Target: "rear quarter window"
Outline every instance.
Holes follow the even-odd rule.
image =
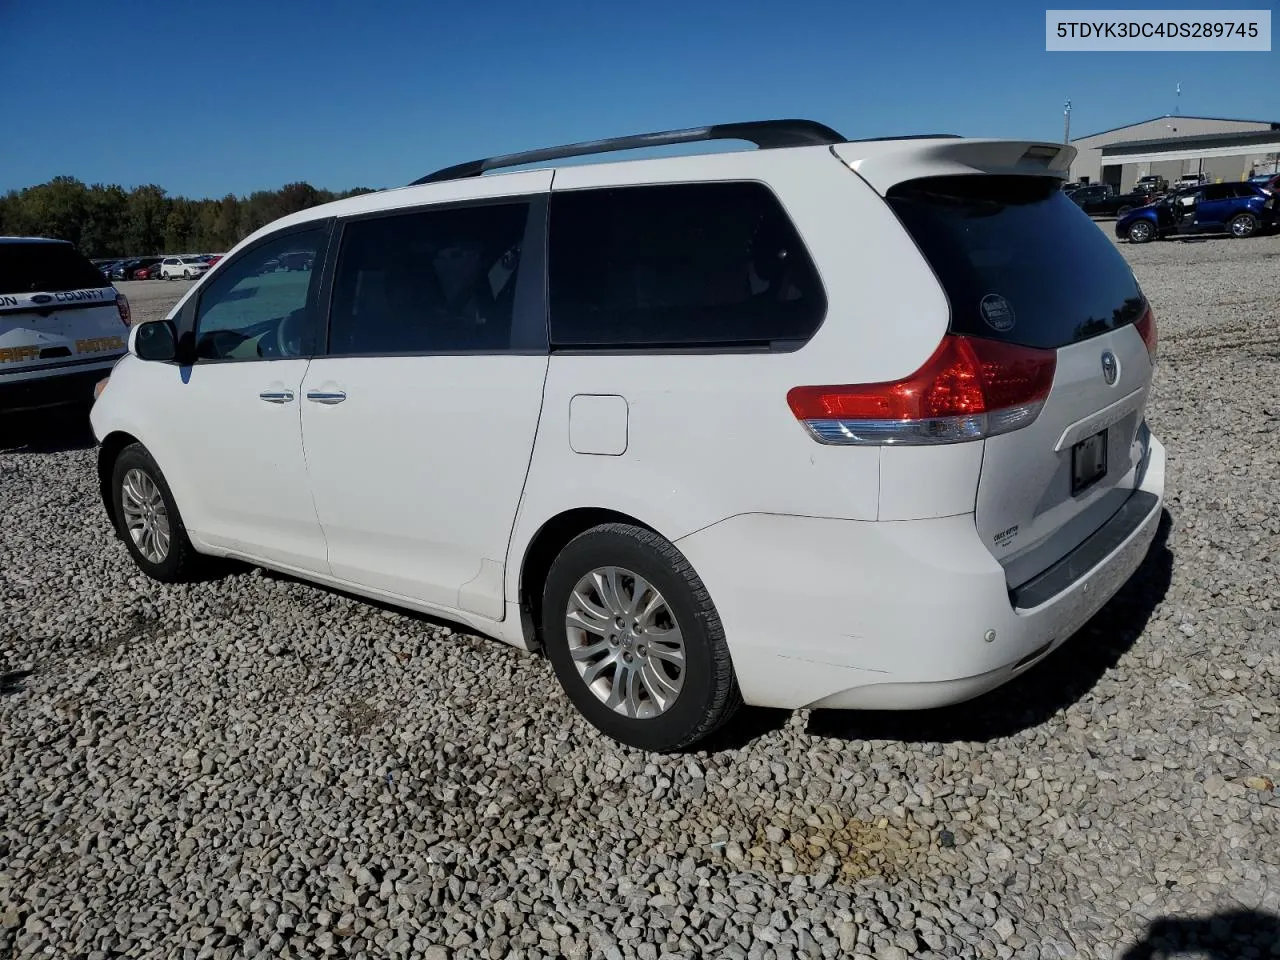
[[[887,200],[926,258],[951,302],[951,332],[1039,348],[1058,348],[1137,321],[1145,306],[1144,297],[1128,263],[1110,240],[1072,200],[1062,194],[1057,179],[1044,177],[970,175],[912,180],[890,189]]]
[[[99,270],[95,267],[70,244],[60,243],[0,243],[0,294],[52,293],[86,289],[109,287],[110,283]]]
[[[549,276],[550,328],[552,349],[667,348],[760,348],[793,349],[811,338],[826,314],[826,297],[815,266],[786,213],[768,188],[752,181],[591,189],[553,194],[550,204]]]

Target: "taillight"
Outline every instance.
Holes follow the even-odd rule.
[[[131,325],[131,306],[126,296],[122,293],[117,292],[116,304],[121,320],[127,328]]]
[[[798,386],[789,391],[787,401],[793,413],[820,443],[867,445],[938,444],[968,441],[1013,431],[1034,421],[1051,389],[1056,368],[1056,352],[949,334],[921,368],[905,379],[883,383],[836,386]]]
[[[1149,305],[1135,325],[1147,348],[1151,362],[1155,364],[1157,357],[1158,335],[1153,311]]]

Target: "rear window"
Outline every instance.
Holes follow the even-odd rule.
[[[50,293],[111,286],[103,274],[68,243],[10,243],[0,242],[0,294],[25,294],[39,292]]]
[[[760,183],[729,182],[643,186],[553,193],[550,206],[549,279],[552,348],[793,348],[810,339],[826,313],[826,298],[816,270],[798,234],[773,194]]]
[[[1060,192],[1057,180],[1043,177],[970,175],[913,180],[891,189],[888,201],[933,268],[951,303],[951,332],[1039,348],[1055,348],[1083,340],[1138,320],[1146,301],[1129,266],[1115,246],[1078,206]]]

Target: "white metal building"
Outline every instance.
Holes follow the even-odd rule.
[[[1070,179],[1111,183],[1123,192],[1129,190],[1142,175],[1155,174],[1172,181],[1185,174],[1203,172],[1211,180],[1241,180],[1253,169],[1263,173],[1280,159],[1280,122],[1166,115],[1071,140],[1079,152],[1070,169]],[[1232,137],[1228,135],[1261,135]]]

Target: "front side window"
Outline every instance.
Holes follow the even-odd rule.
[[[1203,199],[1207,201],[1214,201],[1228,199],[1231,195],[1231,186],[1224,184],[1215,184],[1204,188],[1203,195]]]
[[[311,321],[314,300],[312,269],[328,231],[323,226],[276,237],[247,251],[216,274],[200,296],[195,327],[196,358],[208,360],[266,359],[301,355],[304,337]],[[306,267],[292,270],[281,266],[281,261],[291,257]]]
[[[483,352],[507,350],[511,343],[517,281],[529,204],[521,201],[410,212],[346,223],[333,286],[328,352],[332,355],[383,355],[405,353]]]
[[[553,347],[579,349],[644,348],[795,347],[810,339],[826,314],[826,297],[815,266],[785,211],[765,185],[749,182],[723,182],[579,190],[552,195],[549,252],[550,321]]]

